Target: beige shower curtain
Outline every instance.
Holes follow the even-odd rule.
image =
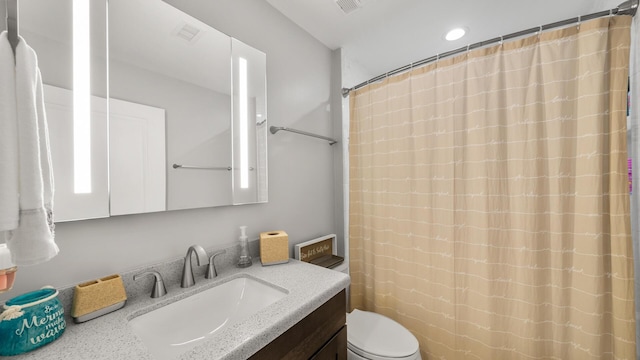
[[[397,320],[418,337],[424,359],[635,359],[635,321],[626,152],[626,104],[630,16],[595,19],[582,24],[470,52],[395,76],[351,93],[350,170],[350,225],[351,307],[378,312]]]

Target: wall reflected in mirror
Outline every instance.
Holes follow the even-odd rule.
[[[74,166],[73,117],[73,55],[72,0],[20,0],[20,32],[37,52],[46,88],[45,98],[49,120],[56,191],[55,196],[56,222],[128,214],[263,202],[267,202],[266,111],[266,55],[214,29],[200,21],[159,0],[127,0],[91,1],[91,138],[91,178],[95,183],[87,195],[73,192]],[[244,80],[240,82],[237,63],[239,57],[245,60]],[[240,83],[244,96],[240,99]]]

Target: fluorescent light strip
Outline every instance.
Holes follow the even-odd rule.
[[[84,0],[73,0],[73,116],[74,132],[73,136],[74,156],[74,190],[75,194],[92,193],[91,167],[91,120],[90,75],[90,29],[89,24],[90,14],[89,9],[90,1]]]
[[[245,190],[249,187],[248,164],[248,90],[247,67],[247,60],[243,58],[239,58],[239,101],[240,133],[240,187]]]

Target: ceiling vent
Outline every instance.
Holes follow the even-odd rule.
[[[345,14],[349,14],[359,9],[362,5],[362,1],[360,0],[336,0],[336,3]]]
[[[186,23],[183,23],[174,30],[173,34],[178,37],[189,42],[195,41],[201,34],[201,30],[197,27]]]

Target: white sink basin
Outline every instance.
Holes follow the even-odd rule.
[[[221,284],[137,317],[130,319],[129,324],[133,331],[145,344],[155,359],[172,359],[196,346],[206,339],[213,337],[222,330],[245,319],[271,304],[284,297],[288,293],[284,291],[247,277],[240,277]]]

